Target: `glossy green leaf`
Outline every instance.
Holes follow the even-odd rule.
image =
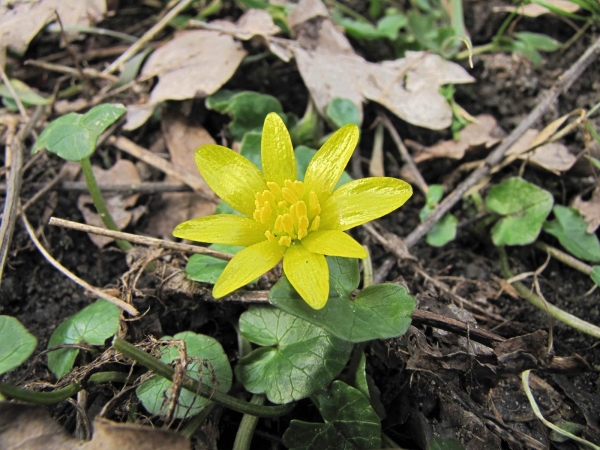
[[[187,277],[194,281],[212,284],[215,284],[228,262],[208,255],[198,254],[194,254],[189,259],[185,269]],[[217,251],[221,251],[226,253],[235,254],[244,248],[244,247],[219,244],[213,244],[209,246],[209,248]]]
[[[441,185],[437,185],[433,184],[435,185],[430,185],[426,197],[426,203],[419,213],[419,218],[422,222],[428,217],[435,208],[439,202],[442,198],[444,193],[444,187]]]
[[[264,393],[271,402],[279,404],[287,403],[307,397],[326,387],[343,369],[350,355],[352,344],[337,338],[326,331],[306,321],[273,307],[267,306],[251,306],[240,318],[240,333],[245,339],[262,346],[240,360],[236,370],[236,377],[248,391],[257,394]]]
[[[433,438],[429,444],[428,450],[464,450],[464,447],[458,440],[449,438],[447,439],[437,438]]]
[[[258,168],[262,171],[261,146],[262,132],[258,131],[250,131],[244,135],[241,143],[240,154],[249,160]]]
[[[0,342],[3,342],[0,346],[0,375],[17,367],[29,358],[29,357],[35,349],[37,344],[37,339],[32,335],[28,331],[16,318],[4,315],[0,315]]]
[[[533,49],[542,51],[551,52],[558,50],[561,46],[561,43],[550,37],[546,35],[537,33],[527,32],[518,32],[513,34],[519,40],[524,42]]]
[[[227,356],[219,342],[211,337],[189,331],[179,333],[174,336],[165,336],[160,339],[166,341],[185,341],[185,354],[187,358],[187,375],[210,386],[215,386],[217,391],[224,393],[228,392],[232,383],[232,370]],[[161,376],[154,376],[145,382],[136,389],[136,394],[148,412],[152,414],[165,415],[169,410],[173,393],[173,383]],[[199,413],[210,400],[197,396],[192,392],[182,389],[177,400],[173,417],[180,418],[192,416]],[[162,348],[161,361],[168,364],[180,359],[183,351],[181,344],[175,342]]]
[[[359,21],[352,19],[335,16],[333,17],[339,25],[343,26],[347,34],[356,38],[370,40],[374,40],[386,38],[390,40],[394,40],[398,38],[398,34],[399,30],[407,25],[408,21],[405,15],[397,13],[385,16],[379,20],[376,26],[368,22]]]
[[[229,90],[223,89],[206,98],[205,105],[208,109],[216,111],[221,113],[225,113],[232,99],[235,95],[239,94],[244,91],[234,90]]]
[[[356,367],[356,370],[354,374],[354,387],[358,389],[369,401],[373,409],[381,420],[385,419],[386,415],[385,409],[380,399],[380,392],[371,376],[368,375],[366,371],[366,356],[364,352],[360,352],[360,360]]]
[[[552,208],[553,198],[550,193],[518,177],[514,177],[507,180],[502,183],[491,188],[486,200],[487,208],[503,216],[493,228],[491,232],[493,242],[496,246],[505,245],[526,245],[534,242],[537,238],[544,222]]]
[[[65,344],[80,344],[101,345],[118,331],[121,310],[115,305],[103,299],[99,299],[79,312],[60,324],[51,335],[48,345],[49,348]],[[72,369],[79,350],[74,348],[62,348],[48,353],[48,367],[59,379]]]
[[[140,52],[129,60],[125,65],[122,71],[119,76],[118,80],[112,88],[115,89],[119,87],[129,83],[136,79],[143,63],[148,55],[154,50],[153,47],[149,47],[144,50]]]
[[[426,236],[426,240],[429,245],[436,247],[441,247],[455,239],[457,230],[458,221],[454,215],[449,213],[445,215],[437,222],[433,226]]]
[[[556,237],[564,248],[578,258],[594,262],[600,262],[600,242],[596,234],[591,234],[587,232],[587,224],[581,216],[577,209],[556,205],[553,209],[555,220],[547,221],[543,227],[544,231]]]
[[[124,105],[103,104],[95,107],[85,114],[71,113],[60,117],[47,126],[35,143],[31,153],[35,153],[44,148],[66,160],[77,161],[90,156],[95,150],[97,140],[101,133],[126,112]]]
[[[318,152],[311,148],[301,145],[295,148],[297,170],[297,174],[298,180],[303,181],[306,170],[310,162],[314,156]],[[342,185],[354,179],[345,171],[344,171],[334,189],[338,188]]]
[[[358,390],[340,381],[334,381],[328,391],[324,391],[311,397],[326,423],[320,424],[292,420],[283,437],[284,444],[291,450],[351,449],[381,449],[381,426],[379,418],[364,395]]]
[[[326,114],[337,127],[340,128],[345,125],[349,124],[353,124],[360,126],[361,123],[360,112],[353,102],[344,98],[335,98],[327,105]]]
[[[43,97],[31,89],[28,85],[17,79],[10,79],[9,82],[15,93],[25,107],[36,105],[46,105],[50,103],[50,100]],[[8,99],[14,101],[13,95],[5,84],[0,84],[0,95],[4,100]],[[13,104],[16,106],[16,103],[8,103]]]
[[[590,274],[591,279],[599,286],[600,286],[600,266],[593,266],[592,271]]]
[[[270,292],[269,297],[271,303],[281,309],[325,329],[337,337],[352,342],[361,342],[370,340],[397,337],[404,334],[411,322],[411,316],[416,304],[404,287],[388,283],[371,286],[362,290],[354,300],[350,301],[350,295],[357,287],[359,282],[357,260],[348,258],[327,257],[330,274],[330,296],[325,307],[316,311],[303,301],[284,274]]]

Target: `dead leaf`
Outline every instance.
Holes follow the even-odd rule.
[[[519,6],[498,6],[493,8],[493,12],[510,12],[517,11],[519,14],[530,17],[537,17],[551,12],[549,9],[539,4],[533,3]],[[573,13],[579,10],[579,6],[569,0],[545,0],[545,3],[554,6],[570,13]]]
[[[533,129],[529,129],[524,134],[506,153],[506,159],[502,166],[507,165],[504,163],[517,159],[526,160],[533,165],[544,169],[557,175],[570,169],[577,161],[577,157],[571,153],[565,145],[557,142],[553,142],[539,146],[532,151],[527,151],[538,138],[540,131]]]
[[[266,40],[267,37],[281,32],[281,29],[275,25],[271,16],[267,11],[258,9],[250,9],[240,17],[236,23],[224,20],[216,20],[204,25],[203,28],[228,34],[234,36],[238,39],[243,40],[248,40],[256,36],[259,36]]]
[[[571,206],[579,210],[582,217],[588,225],[587,232],[590,233],[595,233],[600,225],[600,187],[596,187],[589,201],[583,201],[580,194],[573,201]]]
[[[436,158],[448,158],[460,160],[464,157],[467,150],[479,147],[489,148],[497,143],[499,139],[491,136],[492,132],[496,129],[497,121],[490,115],[481,115],[476,117],[477,122],[468,124],[465,128],[460,131],[460,137],[458,141],[451,140],[440,142],[430,147],[426,147],[419,151],[414,157],[414,161],[417,163]]]
[[[164,205],[160,210],[155,212],[151,217],[146,231],[153,236],[157,236],[167,239],[172,239],[172,231],[180,223],[195,217],[200,217],[213,214],[217,205],[194,193],[165,193],[161,196]],[[162,129],[171,158],[172,164],[195,175],[199,175],[194,159],[194,153],[196,149],[205,144],[214,144],[215,142],[208,132],[201,126],[188,124],[186,119],[181,116],[173,114],[166,114],[162,121]],[[164,182],[175,183],[180,182],[175,178],[167,175]]]
[[[129,122],[130,117],[128,113],[127,129],[133,129],[135,125],[139,126],[147,120],[156,105],[165,100],[183,100],[193,98],[203,98],[214,93],[226,82],[230,79],[247,53],[233,37],[209,30],[194,30],[177,33],[175,38],[151,54],[144,66],[141,76],[146,79],[155,76],[159,76],[159,81],[153,89],[146,106],[133,105],[132,112],[139,112],[135,121]]]
[[[319,12],[316,19],[314,9],[316,0],[302,0],[294,12],[299,17],[310,17],[309,21],[301,22],[296,20],[294,30],[297,35],[297,44],[291,47],[296,58],[299,71],[320,113],[324,115],[328,104],[336,97],[346,98],[354,103],[362,114],[362,103],[368,99],[380,103],[396,115],[409,123],[431,129],[443,129],[451,125],[452,111],[447,101],[439,92],[440,85],[464,83],[475,81],[463,68],[438,56],[424,52],[407,52],[405,58],[379,63],[368,62],[355,53],[346,37],[335,27],[329,18],[322,17],[324,13]],[[303,14],[303,8],[310,8],[310,14]]]
[[[108,209],[119,230],[123,230],[133,219],[134,223],[145,211],[145,205],[132,209],[138,200],[139,194],[129,195],[115,194],[113,195],[104,195],[104,199]],[[108,171],[93,165],[94,176],[99,184],[120,184],[127,183],[136,184],[142,181],[134,164],[128,160],[121,159],[112,167]],[[93,202],[91,196],[86,194],[79,196],[77,205],[83,216],[87,224],[104,228],[105,227],[100,217],[93,208]],[[105,246],[114,240],[113,238],[89,234],[90,239],[100,248]]]
[[[65,27],[77,25],[83,25],[88,26],[101,20],[106,10],[106,0],[49,0],[23,1],[3,2],[0,5],[0,46],[6,46],[12,51],[18,54],[24,54],[30,42],[45,25],[56,20],[55,11],[60,17],[61,21]],[[75,36],[71,32],[71,37]]]
[[[114,449],[131,450],[183,450],[191,448],[190,441],[178,433],[168,430],[156,429],[146,426],[116,423],[101,418],[94,420],[94,432],[91,442],[81,442],[69,435],[56,421],[52,419],[44,408],[37,406],[8,402],[0,402],[0,449],[7,450],[110,450]]]

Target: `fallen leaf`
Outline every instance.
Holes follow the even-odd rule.
[[[144,213],[146,208],[142,206],[132,209],[138,200],[139,194],[127,195],[118,194],[110,195],[105,194],[104,199],[108,209],[119,230],[123,230],[133,220],[134,222]],[[94,166],[92,168],[98,184],[121,184],[126,183],[137,184],[142,181],[134,164],[128,160],[120,159],[114,166],[107,170]],[[85,194],[79,196],[77,205],[87,224],[104,228],[105,227],[100,216],[96,213],[91,196]],[[113,238],[89,234],[90,239],[100,248],[105,246],[114,240]]]
[[[467,150],[479,147],[489,148],[497,143],[499,139],[491,136],[492,132],[496,129],[497,122],[491,115],[481,115],[476,117],[477,123],[469,123],[465,128],[460,131],[460,137],[458,141],[452,140],[440,142],[430,147],[424,148],[414,155],[414,161],[417,163],[431,159],[438,158],[448,158],[460,160],[464,157]]]
[[[571,206],[579,211],[582,217],[588,226],[586,231],[591,234],[595,232],[600,225],[600,188],[596,187],[589,201],[583,201],[580,194],[572,202]]]
[[[229,34],[241,40],[248,40],[256,36],[259,36],[266,40],[267,36],[271,36],[281,32],[281,29],[275,25],[271,16],[267,11],[258,9],[250,9],[240,17],[236,23],[224,20],[216,20],[204,25],[203,28]]]
[[[54,420],[50,416],[44,408],[37,406],[7,402],[0,402],[0,448],[4,450],[101,450],[110,449],[137,450],[183,450],[191,448],[189,440],[178,433],[172,431],[131,424],[122,424],[99,418],[94,421],[94,432],[91,442],[82,442],[72,437]]]
[[[519,6],[498,6],[493,8],[493,12],[511,12],[516,11],[522,15],[534,18],[551,12],[549,9],[539,4],[533,3]],[[573,13],[579,10],[579,6],[576,3],[569,0],[544,0],[547,4],[561,9],[570,13]]]
[[[296,58],[299,71],[321,115],[325,115],[327,106],[335,98],[345,98],[353,102],[360,111],[362,121],[362,103],[368,99],[380,103],[396,115],[409,123],[431,129],[443,129],[451,125],[452,111],[447,101],[439,92],[439,88],[445,84],[469,83],[475,80],[460,66],[445,60],[437,55],[421,52],[406,52],[406,57],[393,61],[385,61],[381,63],[371,63],[356,54],[345,36],[335,27],[330,19],[319,12],[318,18],[314,18],[315,0],[302,0],[294,12],[299,17],[309,17],[308,21],[302,22],[295,20],[294,30],[297,35],[297,44],[291,47]],[[310,8],[310,14],[303,14],[303,8]]]
[[[139,113],[134,121],[129,121],[130,117],[128,113],[127,129],[134,129],[133,125],[141,126],[147,120],[156,105],[165,100],[183,100],[193,98],[203,98],[214,93],[226,82],[230,79],[247,53],[231,36],[208,30],[194,30],[177,33],[175,38],[151,54],[144,66],[140,77],[147,79],[158,75],[159,80],[152,90],[148,102],[145,106],[137,105],[132,106],[132,113]]]
[[[80,25],[88,26],[101,20],[106,10],[106,0],[46,0],[22,1],[4,2],[0,3],[0,46],[7,47],[12,51],[18,54],[24,54],[30,42],[45,25],[56,20],[56,14],[58,14],[64,27]],[[67,33],[68,37],[72,38],[77,34]]]
[[[172,231],[180,223],[194,218],[213,214],[217,204],[209,201],[197,194],[183,192],[185,193],[162,193],[163,207],[152,215],[146,230],[150,235],[172,240]],[[188,124],[185,118],[174,114],[166,114],[162,121],[162,129],[171,158],[171,162],[176,166],[198,176],[198,171],[194,159],[194,153],[196,149],[205,144],[214,144],[215,142],[208,132],[201,126]],[[181,183],[175,178],[167,175],[164,182],[173,183]]]
[[[510,161],[516,159],[526,160],[533,165],[544,169],[557,175],[568,170],[574,165],[577,160],[576,156],[570,153],[569,149],[564,145],[558,142],[554,142],[542,145],[531,151],[527,151],[537,139],[540,132],[535,129],[529,129],[524,134],[505,154],[507,158],[506,161]],[[503,162],[502,166],[506,165]]]

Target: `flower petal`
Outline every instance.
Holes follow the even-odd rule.
[[[199,170],[206,182],[218,196],[235,209],[249,217],[253,215],[255,208],[255,194],[267,189],[262,173],[248,160],[232,150],[218,145],[210,144],[198,148],[195,154],[195,160]]]
[[[264,176],[266,181],[272,181],[283,187],[286,179],[295,181],[297,176],[295,156],[290,136],[285,124],[277,113],[270,113],[265,120],[262,133],[261,148],[261,157]]]
[[[386,177],[372,177],[353,181],[340,186],[322,205],[320,229],[335,229],[344,231],[380,217],[391,212],[405,203],[412,196],[412,187],[407,183],[398,179]]]
[[[359,138],[359,130],[357,126],[352,124],[348,124],[341,128],[328,139],[312,159],[307,169],[304,182],[308,192],[313,189],[321,202],[331,193],[341,176],[355,148]]]
[[[172,233],[176,237],[201,242],[245,246],[249,246],[257,243],[266,240],[265,233],[268,228],[263,224],[252,219],[231,214],[221,214],[197,218],[184,222],[178,225]]]
[[[346,233],[336,230],[321,230],[309,233],[301,242],[304,247],[311,252],[326,255],[353,258],[358,258],[363,259],[367,258],[367,252],[359,243]]]
[[[218,279],[213,289],[213,294],[214,298],[220,298],[245,285],[274,267],[283,257],[285,247],[269,241],[264,241],[246,248],[237,253],[227,265],[225,269]]]
[[[301,244],[294,244],[287,249],[284,257],[283,266],[285,274],[292,285],[301,296],[312,308],[317,310],[323,308],[327,302],[329,294],[329,272],[327,263],[325,257],[319,254],[313,253],[308,250]]]

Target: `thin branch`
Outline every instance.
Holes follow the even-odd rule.
[[[71,75],[78,77],[86,76],[90,78],[98,78],[105,79],[114,83],[118,82],[118,77],[108,74],[104,74],[93,68],[81,68],[78,70],[68,66],[37,60],[28,60],[23,64],[36,67],[46,70]]]

